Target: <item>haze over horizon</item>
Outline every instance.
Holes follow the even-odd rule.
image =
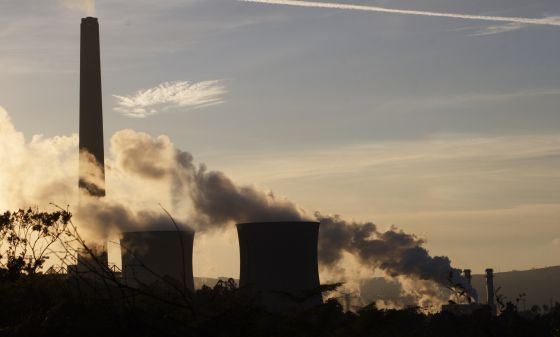
[[[149,2],[95,1],[95,13],[101,24],[103,90],[106,145],[114,132],[129,128],[154,135],[167,134],[177,147],[188,150],[211,168],[223,171],[239,183],[263,186],[307,209],[361,221],[375,221],[382,229],[393,225],[427,239],[431,254],[449,256],[457,267],[470,268],[479,273],[488,266],[502,271],[560,264],[560,207],[558,165],[560,161],[560,113],[560,70],[556,65],[560,46],[560,27],[470,21],[258,5],[229,0],[195,1],[172,1],[156,5]],[[0,4],[2,28],[0,32],[0,105],[7,110],[17,130],[22,132],[28,142],[37,133],[49,138],[77,133],[79,18],[94,10],[92,2],[53,1],[37,2],[28,0]],[[234,229],[195,237],[195,276],[234,276],[238,274],[237,241]],[[560,14],[553,1],[501,1],[481,2],[451,1],[444,3],[422,0],[413,4],[419,10],[529,17],[554,17]],[[405,1],[361,1],[362,4],[409,8]]]

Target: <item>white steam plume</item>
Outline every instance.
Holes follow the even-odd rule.
[[[504,22],[526,24],[539,25],[560,26],[560,17],[532,18],[474,15],[454,13],[396,9],[374,6],[358,5],[335,3],[306,1],[286,0],[237,0],[242,2],[246,2],[292,6],[315,8],[334,9],[353,10],[374,12],[396,14],[438,17],[462,19],[467,20],[475,20],[497,22]]]
[[[150,181],[139,182],[125,173],[123,168],[115,163],[118,153],[126,148],[116,148],[117,153],[107,159],[107,182],[111,190],[120,193],[109,193],[107,197],[100,199],[78,194],[78,135],[47,137],[35,135],[28,141],[13,125],[7,112],[0,105],[0,157],[7,159],[0,162],[0,202],[0,211],[15,210],[19,208],[36,207],[43,209],[52,208],[51,203],[64,207],[68,204],[81,233],[90,241],[103,240],[115,230],[126,230],[146,228],[175,229],[168,217],[162,213],[158,203],[168,207],[174,202],[166,198],[168,190],[159,183],[150,184]],[[186,228],[184,217],[177,216],[176,220],[182,228]],[[93,163],[85,169],[91,173],[98,169]],[[163,158],[165,147],[158,152]]]
[[[96,11],[95,8],[95,0],[63,0],[63,4],[69,8],[75,10],[83,11],[87,16],[94,16]]]

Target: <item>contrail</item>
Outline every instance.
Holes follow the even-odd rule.
[[[410,10],[395,9],[373,6],[358,5],[333,3],[305,1],[287,0],[237,0],[243,2],[248,2],[266,4],[271,4],[292,6],[316,8],[354,10],[376,12],[397,14],[452,18],[471,20],[477,20],[497,22],[503,22],[539,25],[560,26],[560,20],[558,17],[536,18],[512,17],[492,16],[474,15],[453,13]]]

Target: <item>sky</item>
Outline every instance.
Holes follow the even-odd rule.
[[[500,271],[560,265],[560,111],[560,26],[321,8],[308,8],[227,0],[180,0],[153,1],[1,0],[0,5],[0,104],[9,114],[14,125],[28,140],[39,133],[47,137],[75,134],[78,128],[79,60],[79,18],[94,14],[100,21],[104,119],[106,146],[114,132],[128,128],[154,135],[167,134],[176,146],[193,154],[196,162],[224,172],[238,182],[267,188],[307,209],[360,221],[373,221],[384,229],[393,225],[425,238],[431,254],[449,256],[456,266],[480,273],[488,266]],[[489,0],[340,1],[336,3],[430,12],[542,19],[559,23],[560,6],[556,0]],[[238,276],[237,236],[233,229],[195,238],[195,276]]]

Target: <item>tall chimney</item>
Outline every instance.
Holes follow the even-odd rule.
[[[491,311],[493,315],[496,315],[496,307],[494,299],[495,298],[494,289],[494,284],[493,280],[494,276],[493,273],[493,269],[489,268],[487,269],[486,270],[486,281],[487,299],[487,303],[490,307]]]
[[[79,129],[79,147],[80,153],[79,168],[79,187],[93,196],[101,197],[105,195],[104,156],[101,82],[100,63],[99,25],[97,18],[87,17],[82,19],[81,24],[80,74],[80,106]]]

